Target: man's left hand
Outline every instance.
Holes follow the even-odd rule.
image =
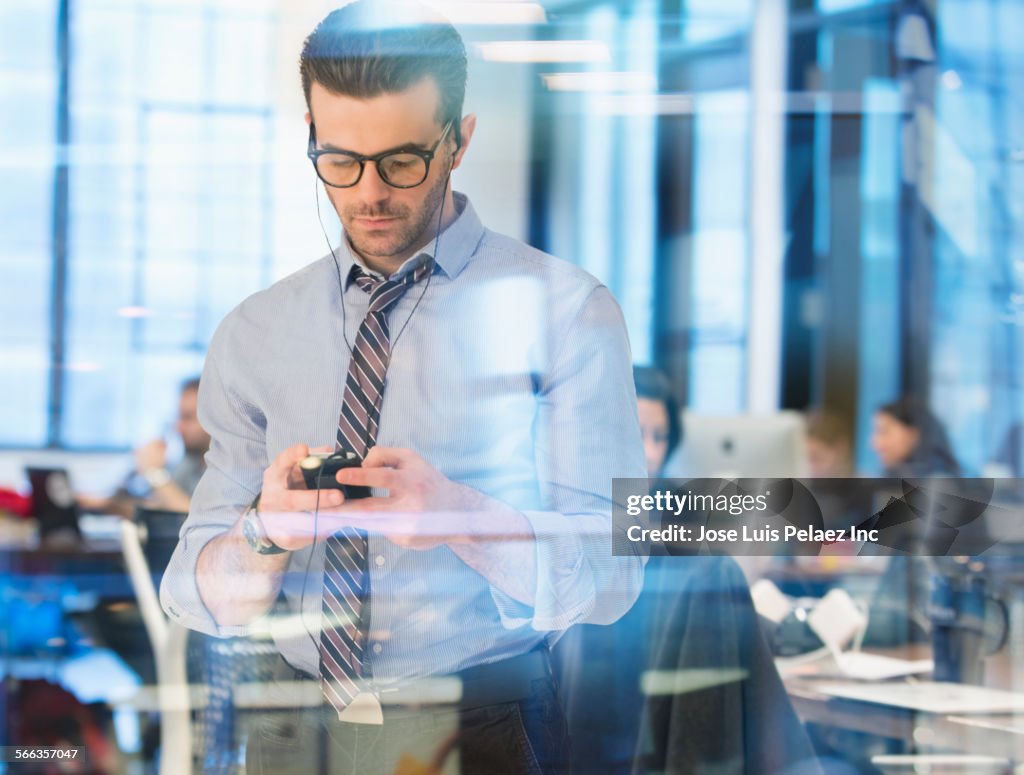
[[[509,506],[467,486],[453,482],[411,450],[381,447],[373,447],[365,458],[362,467],[343,469],[336,476],[340,483],[388,490],[387,495],[347,501],[320,516],[321,520],[337,521],[337,528],[352,526],[380,533],[399,546],[410,549],[427,550],[445,544],[470,567],[507,594],[528,605],[533,605],[536,585],[536,557],[532,527],[524,516]]]
[[[348,501],[337,509],[338,515],[346,515],[346,523],[383,533],[393,542],[406,548],[424,550],[445,544],[469,542],[470,514],[474,514],[473,522],[479,527],[487,522],[479,519],[480,512],[494,508],[493,502],[481,493],[451,481],[412,450],[377,446],[369,451],[361,468],[342,469],[336,476],[340,483],[388,490],[387,495]]]

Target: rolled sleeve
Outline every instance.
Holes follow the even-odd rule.
[[[179,541],[162,579],[160,591],[161,604],[167,614],[183,626],[217,637],[229,637],[249,634],[253,626],[220,626],[202,601],[196,570],[199,555],[209,542],[229,531],[259,491],[263,471],[267,465],[264,428],[265,424],[262,414],[232,389],[232,382],[224,378],[232,370],[224,359],[226,328],[229,317],[214,336],[201,378],[198,399],[198,415],[200,423],[211,435],[211,446],[206,455],[207,467],[192,497],[190,512],[179,534]]]
[[[558,355],[544,385],[535,430],[535,453],[542,500],[551,510],[522,512],[534,530],[537,574],[533,607],[520,603],[492,586],[491,592],[503,624],[507,629],[529,625],[538,631],[561,630],[577,623],[609,624],[622,616],[633,605],[642,587],[645,557],[612,555],[612,478],[646,477],[632,376],[632,366],[625,326],[617,304],[607,289],[599,285],[586,298],[557,349]]]
[[[179,539],[179,544],[163,577],[160,590],[161,605],[167,614],[184,627],[217,637],[223,638],[250,635],[250,626],[219,626],[203,602],[197,585],[196,566],[199,555],[208,542],[224,534],[227,528],[218,525],[204,524],[183,531]]]
[[[538,631],[561,630],[585,619],[593,610],[596,598],[593,574],[585,572],[586,554],[573,519],[555,512],[524,511],[524,515],[533,529],[537,568],[542,569],[537,578],[533,607],[524,605],[492,586],[491,591],[504,627],[514,629],[528,624]]]

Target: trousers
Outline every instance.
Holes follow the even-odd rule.
[[[495,775],[569,775],[571,758],[566,720],[552,678],[538,678],[530,681],[527,695],[518,700],[468,708],[455,705],[383,706],[383,725],[342,723],[329,705],[263,711],[254,722],[246,749],[246,771],[251,775]],[[270,685],[267,694],[273,698],[276,688]]]

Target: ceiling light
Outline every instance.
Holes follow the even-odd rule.
[[[476,49],[482,59],[497,62],[532,62],[536,63],[551,62],[563,63],[570,62],[607,63],[611,61],[611,55],[607,45],[599,41],[581,40],[568,40],[550,41],[538,40],[536,41],[495,41],[477,44]]]
[[[552,91],[607,92],[651,92],[656,90],[656,79],[652,73],[640,72],[568,72],[562,73],[545,74],[541,76],[546,87]]]

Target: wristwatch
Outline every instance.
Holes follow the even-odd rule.
[[[284,553],[288,551],[272,542],[267,536],[257,510],[259,500],[258,496],[243,516],[242,525],[243,533],[250,548],[255,552],[262,555],[274,555]]]
[[[169,472],[166,468],[161,467],[156,469],[150,469],[142,472],[142,475],[151,489],[157,489],[171,482],[172,478]]]

